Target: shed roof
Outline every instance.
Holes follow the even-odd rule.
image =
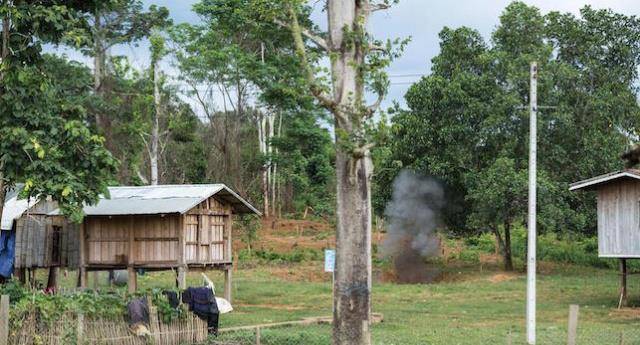
[[[157,214],[185,213],[208,198],[215,195],[224,201],[230,203],[236,213],[245,214],[250,213],[261,214],[258,210],[232,190],[223,184],[203,184],[201,185],[171,185],[137,186],[109,187],[109,198],[102,196],[97,204],[92,206],[85,206],[83,210],[86,216],[146,215]],[[59,210],[54,210],[50,215],[60,214]]]
[[[576,182],[571,184],[569,190],[572,191],[584,189],[589,190],[595,189],[600,186],[611,183],[615,181],[622,180],[640,180],[640,170],[634,169],[625,169],[627,170],[618,171],[605,174],[587,179],[582,181]]]
[[[0,230],[11,230],[12,226],[14,220],[22,216],[26,211],[37,203],[37,199],[33,198],[29,199],[19,199],[18,194],[23,190],[23,185],[19,184],[13,188],[8,190],[6,196],[0,224]]]

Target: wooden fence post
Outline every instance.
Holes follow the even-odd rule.
[[[260,327],[256,327],[256,331],[255,329],[256,335],[256,345],[261,345],[261,331]]]
[[[568,338],[567,345],[576,345],[577,333],[578,318],[579,310],[579,305],[570,305],[569,311],[568,330]]]
[[[0,345],[9,345],[9,295],[2,295],[0,298]]]
[[[80,313],[78,313],[77,318],[77,332],[76,330],[77,344],[79,345],[83,343],[84,341],[84,314]]]
[[[227,268],[224,272],[224,286],[225,284],[224,291],[224,298],[230,303],[232,303],[232,267],[227,267]]]

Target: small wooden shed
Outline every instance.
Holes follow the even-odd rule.
[[[65,218],[48,216],[49,213],[58,208],[57,203],[48,198],[19,199],[18,195],[23,186],[19,185],[7,192],[6,199],[3,210],[1,226],[2,231],[10,232],[14,239],[13,253],[12,262],[15,273],[21,280],[25,281],[25,270],[34,274],[34,269],[43,268],[57,269],[55,272],[50,272],[50,284],[55,284],[55,276],[59,267],[78,268],[78,243],[79,225],[68,222]]]
[[[129,273],[129,291],[136,291],[136,270],[176,270],[178,287],[185,288],[187,270],[211,268],[225,270],[225,295],[230,301],[232,257],[232,216],[239,214],[261,214],[251,204],[223,184],[202,185],[171,185],[120,187],[109,187],[110,196],[101,198],[97,205],[84,207],[85,217],[80,227],[79,259],[80,263],[80,286],[87,286],[87,271],[127,269]],[[57,215],[59,211],[52,211],[50,215]]]
[[[626,259],[640,258],[640,170],[628,169],[598,176],[571,184],[570,191],[584,190],[597,192],[597,220],[598,242],[598,257],[620,259],[621,279],[620,306],[626,304],[627,294],[626,280],[627,274]]]

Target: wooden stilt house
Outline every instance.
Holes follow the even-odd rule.
[[[640,258],[640,170],[632,169],[609,173],[574,183],[570,187],[571,192],[580,190],[593,191],[597,192],[597,215],[598,253],[599,257],[608,258],[616,258],[620,260],[621,277],[619,306],[625,305],[627,300],[627,259]]]
[[[136,269],[157,270],[176,270],[178,287],[184,288],[186,284],[186,271],[211,268],[225,270],[225,297],[230,300],[232,257],[232,216],[239,214],[261,214],[251,204],[223,184],[205,185],[167,185],[132,187],[109,187],[110,197],[101,198],[97,205],[84,207],[85,217],[80,227],[79,261],[81,286],[87,286],[87,271],[127,269],[129,273],[129,291],[136,291]],[[57,215],[59,211],[53,211],[49,215]]]

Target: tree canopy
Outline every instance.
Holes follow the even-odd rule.
[[[526,170],[528,159],[528,123],[529,63],[536,60],[539,65],[538,97],[540,108],[538,138],[540,213],[539,221],[542,231],[556,231],[560,233],[582,232],[592,234],[595,228],[595,204],[589,196],[568,192],[568,183],[621,168],[624,164],[619,158],[629,144],[637,138],[640,110],[637,101],[638,64],[640,55],[640,22],[637,18],[614,13],[610,10],[595,10],[588,6],[582,9],[579,16],[554,12],[543,15],[537,8],[515,1],[505,9],[489,43],[471,28],[444,28],[440,34],[440,54],[432,59],[432,73],[410,87],[406,95],[407,110],[397,110],[390,128],[390,152],[382,163],[384,168],[396,172],[404,167],[440,179],[446,187],[448,199],[445,217],[449,231],[456,233],[487,230],[509,223],[520,223],[524,220],[522,200],[526,200]],[[381,191],[377,205],[382,205],[390,193],[386,188],[395,172],[376,175],[376,182]]]

